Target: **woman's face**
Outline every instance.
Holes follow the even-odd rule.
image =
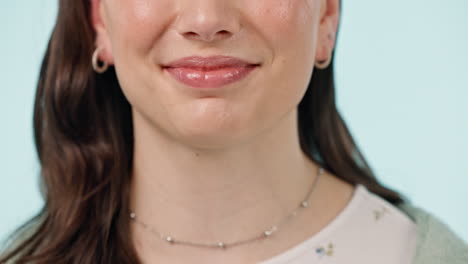
[[[280,124],[282,120],[296,114],[296,109],[304,94],[311,76],[315,61],[327,59],[333,48],[338,18],[338,0],[92,0],[93,23],[97,33],[96,45],[103,48],[99,58],[114,65],[122,90],[132,106],[135,122],[143,122],[135,125],[154,129],[177,140],[200,147],[217,147],[240,143]],[[243,78],[214,88],[196,87],[178,81],[164,66],[174,61],[189,56],[207,57],[216,55],[231,56],[258,65]],[[192,71],[181,73],[187,78],[203,77],[203,73]]]

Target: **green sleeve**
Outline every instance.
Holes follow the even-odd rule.
[[[421,208],[412,205],[407,203],[402,204],[397,206],[408,214],[416,223],[418,228],[418,239],[416,252],[412,264],[468,264],[468,244],[450,229],[448,225],[435,216]]]

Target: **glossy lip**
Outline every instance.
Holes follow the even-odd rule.
[[[186,57],[179,59],[167,64],[162,66],[164,67],[173,68],[177,68],[181,67],[186,68],[198,68],[209,69],[207,70],[225,67],[243,66],[254,65],[260,65],[257,63],[252,63],[238,58],[227,56],[223,56],[219,55],[217,56],[204,57],[198,56],[194,56]]]
[[[214,56],[208,57],[192,56],[180,59],[163,66],[163,69],[169,73],[176,80],[186,85],[196,88],[219,88],[231,83],[239,81],[245,77],[260,64],[252,63],[236,58],[227,56]]]

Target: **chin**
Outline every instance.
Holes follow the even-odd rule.
[[[210,124],[198,125],[193,127],[189,127],[185,126],[178,134],[180,142],[184,142],[184,144],[194,147],[194,148],[212,150],[219,149],[223,149],[239,145],[246,141],[249,137],[248,131],[244,128],[245,129],[236,129],[232,127],[224,127],[214,126],[213,122]]]

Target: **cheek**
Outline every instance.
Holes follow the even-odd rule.
[[[143,52],[149,50],[166,29],[167,25],[172,19],[175,13],[174,11],[176,7],[174,1],[168,0],[112,0],[109,5],[110,29],[114,44],[116,52],[123,51],[129,47],[133,50]]]
[[[252,1],[252,17],[260,31],[263,31],[268,38],[272,39],[276,43],[280,43],[285,42],[289,43],[295,39],[293,38],[306,38],[312,36],[314,32],[314,26],[318,9],[315,7],[316,1],[314,0],[258,0],[256,1]]]
[[[255,26],[263,37],[272,52],[271,59],[272,75],[277,84],[289,81],[289,86],[287,83],[283,84],[292,88],[285,90],[296,89],[305,89],[312,73],[315,56],[316,37],[318,28],[319,14],[319,6],[317,0],[257,0],[253,2],[252,20],[256,24]],[[270,3],[275,1],[275,5]],[[281,92],[285,92],[284,88]]]
[[[276,4],[271,4],[273,0],[258,0],[253,2],[252,20],[256,25],[256,27],[266,40],[266,45],[271,45],[272,55],[271,73],[272,79],[272,90],[278,98],[289,98],[291,103],[302,98],[312,73],[315,56],[315,44],[318,25],[319,8],[318,1],[312,0],[274,0]]]

